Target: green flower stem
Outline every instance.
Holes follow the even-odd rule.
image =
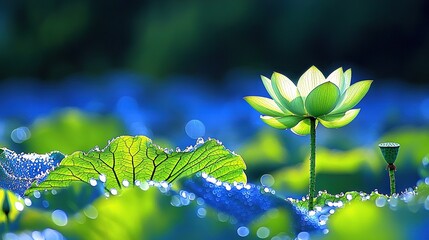
[[[395,169],[393,169],[389,168],[389,173],[390,183],[390,187],[391,195],[395,194],[396,193],[396,189],[395,174]]]
[[[309,211],[310,211],[314,209],[314,200],[316,189],[315,187],[316,179],[315,165],[316,157],[315,153],[316,151],[316,143],[315,145],[316,139],[316,118],[311,117],[313,118],[310,118],[310,133],[311,137],[310,144],[310,174],[309,195],[309,207],[308,205]]]

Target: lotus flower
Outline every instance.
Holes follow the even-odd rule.
[[[351,82],[351,68],[344,72],[342,68],[339,68],[330,74],[327,78],[313,65],[300,77],[296,86],[289,78],[275,71],[271,79],[261,76],[264,85],[272,99],[255,96],[249,96],[244,98],[252,107],[262,114],[260,119],[272,127],[279,129],[289,129],[296,134],[301,135],[308,135],[310,132],[310,118],[316,119],[316,127],[318,122],[328,128],[337,128],[342,127],[350,123],[358,114],[361,109],[352,109],[366,95],[373,80],[367,80],[358,82],[350,86]]]
[[[291,129],[295,134],[302,135],[306,135],[310,134],[310,168],[309,191],[309,210],[313,210],[314,206],[314,200],[316,189],[316,172],[315,168],[316,158],[316,129],[318,122],[328,128],[338,128],[349,124],[358,114],[361,109],[352,109],[366,95],[373,80],[367,80],[358,82],[350,86],[351,82],[351,70],[349,69],[345,72],[340,68],[331,73],[327,78],[313,65],[301,76],[296,85],[284,75],[275,72],[270,79],[263,76],[261,77],[264,85],[272,99],[263,97],[249,96],[244,99],[255,109],[262,114],[261,119],[267,124],[275,128],[282,129]]]

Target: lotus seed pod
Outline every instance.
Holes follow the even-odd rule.
[[[400,145],[401,144],[390,142],[386,142],[388,143],[380,143],[379,146],[383,156],[385,160],[388,164],[393,164],[395,161],[396,160]]]

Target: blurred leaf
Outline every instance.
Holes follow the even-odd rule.
[[[105,183],[106,190],[118,190],[125,186],[136,184],[136,181],[164,181],[171,183],[180,178],[185,177],[200,172],[204,172],[227,182],[246,182],[246,176],[243,171],[246,167],[244,162],[241,157],[230,152],[225,147],[215,140],[210,140],[204,143],[200,143],[193,147],[181,152],[169,152],[152,143],[149,138],[142,136],[130,137],[132,136],[123,136],[114,139],[102,150],[95,148],[87,153],[81,152],[76,152],[68,156],[61,162],[60,166],[50,173],[45,181],[38,185],[34,185],[28,190],[27,194],[38,190],[52,189],[66,187],[72,183],[78,181],[89,183],[99,179]]]
[[[287,163],[287,151],[284,146],[284,145],[276,132],[271,130],[272,129],[268,129],[259,132],[255,137],[248,142],[244,143],[239,151],[241,156],[246,159],[246,163],[250,166],[273,164],[278,165]]]
[[[347,239],[354,240],[367,238],[370,239],[408,239],[404,234],[402,221],[400,215],[396,212],[391,211],[387,208],[379,208],[372,201],[360,202],[362,201],[357,201],[348,206],[338,210],[333,216],[331,216],[328,222],[329,232],[323,239]]]
[[[52,152],[48,154],[37,154],[33,153],[29,154],[24,153],[18,154],[6,148],[2,148],[0,151],[0,188],[8,189],[22,196],[23,196],[26,189],[35,181],[39,181],[46,177],[52,169],[58,165],[65,156],[59,152]]]
[[[123,129],[119,121],[111,117],[104,117],[93,115],[86,115],[78,110],[74,109],[68,109],[46,118],[36,120],[36,121],[31,127],[31,138],[23,143],[27,151],[48,152],[56,150],[68,154],[72,153],[78,149],[86,151],[97,145],[103,144],[108,140],[120,135],[123,134]]]
[[[180,221],[181,214],[179,209],[168,207],[168,198],[160,194],[156,189],[152,188],[147,191],[143,191],[138,188],[131,188],[123,191],[119,197],[99,198],[94,202],[75,214],[66,214],[67,224],[63,226],[56,225],[52,220],[53,216],[51,211],[44,211],[31,208],[27,208],[21,216],[20,223],[20,228],[33,230],[49,228],[54,229],[60,232],[68,239],[153,239],[156,235],[157,237],[167,235],[174,223]],[[62,199],[67,202],[73,201],[73,199]]]
[[[363,148],[358,148],[347,151],[330,150],[325,148],[318,148],[317,153],[317,161],[316,170],[320,177],[324,174],[329,174],[329,178],[335,177],[332,175],[342,175],[346,174],[349,176],[364,169],[369,169],[376,173],[383,169],[381,161],[376,161],[377,157],[374,151]],[[302,192],[307,189],[308,183],[309,161],[307,157],[305,161],[292,167],[283,168],[272,173],[275,180],[273,187],[277,189],[287,189],[293,191],[298,191]],[[323,186],[319,185],[318,188],[323,190],[327,189],[330,191],[335,192],[344,191],[344,185],[338,183]],[[360,183],[350,182],[344,182],[344,184],[354,184],[354,186]],[[350,190],[350,187],[345,188]]]

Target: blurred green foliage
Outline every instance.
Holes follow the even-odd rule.
[[[426,170],[422,167],[422,160],[429,155],[427,144],[429,140],[429,130],[425,128],[408,127],[406,128],[394,129],[385,134],[372,146],[349,147],[340,150],[327,148],[319,143],[317,147],[317,162],[316,167],[318,182],[317,189],[337,193],[354,190],[363,190],[368,191],[381,188],[388,175],[385,170],[386,165],[377,146],[379,142],[393,141],[401,144],[396,164],[398,168],[398,182],[402,184],[405,180],[409,185],[418,180],[416,174],[419,170],[423,178]],[[298,143],[281,137],[272,131],[262,129],[248,142],[242,145],[238,152],[242,155],[248,167],[247,176],[254,181],[258,181],[257,177],[269,172],[275,179],[273,188],[278,190],[304,194],[307,190],[308,183],[309,159],[308,153],[302,154],[301,149],[306,149],[306,142]],[[346,142],[353,142],[350,136],[343,136],[335,141],[330,139],[329,146],[341,146]],[[412,175],[414,179],[401,179],[401,176],[408,177]],[[400,190],[403,191],[403,183]]]
[[[55,150],[66,154],[70,154],[76,151],[88,151],[96,146],[104,147],[109,140],[124,134],[124,128],[118,119],[108,116],[103,116],[83,113],[76,109],[65,109],[48,117],[37,119],[30,128],[31,132],[31,138],[23,143],[26,152],[30,152],[47,153]]]
[[[313,64],[325,68],[344,63],[372,71],[371,78],[399,78],[422,83],[429,77],[425,67],[429,50],[428,2],[423,0],[402,1],[396,0],[364,1],[342,1],[338,0],[316,1],[289,1],[223,0],[212,2],[193,0],[179,2],[173,1],[130,1],[126,4],[112,1],[89,1],[85,0],[61,1],[44,0],[42,5],[27,1],[0,2],[0,79],[17,76],[29,76],[45,79],[60,79],[71,74],[82,73],[91,74],[105,72],[114,69],[126,69],[152,75],[158,78],[179,74],[202,75],[218,80],[231,70],[242,69],[259,72],[287,69],[292,77]]]

